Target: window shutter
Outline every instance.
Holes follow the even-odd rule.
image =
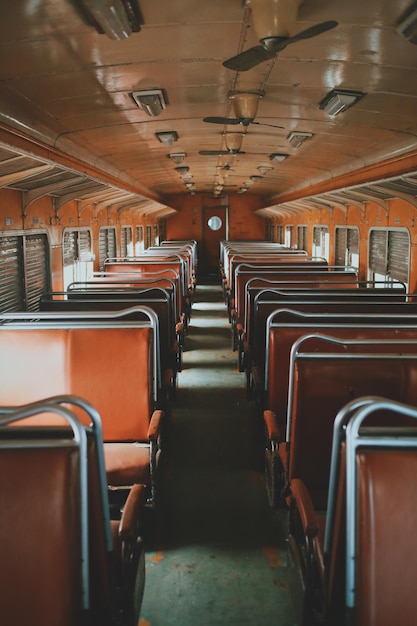
[[[115,228],[110,228],[108,229],[107,230],[107,257],[111,258],[115,258],[117,256],[116,239],[116,233]]]
[[[130,256],[132,253],[132,229],[128,226],[123,226],[121,230],[121,256],[124,257]]]
[[[106,259],[111,258],[115,258],[117,254],[116,249],[116,237],[115,228],[106,228],[100,228],[99,239],[99,257],[100,271],[103,271]]]
[[[79,255],[78,260],[82,262],[86,262],[91,261],[91,252],[92,248],[91,243],[91,234],[89,230],[82,230],[78,232]]]
[[[347,231],[347,246],[350,252],[355,254],[359,254],[359,232],[357,228],[348,228]]]
[[[23,291],[23,287],[21,278],[22,272],[22,267],[21,258],[22,254],[21,247],[21,238],[10,236],[0,237],[0,311],[3,313],[24,310]]]
[[[48,241],[46,234],[39,234],[35,235],[28,235],[25,239],[25,273],[26,295],[26,310],[33,311],[39,310],[39,301],[41,296],[48,291],[50,283],[49,278],[49,270]]]
[[[76,243],[76,231],[67,231],[64,233],[63,248],[63,258],[64,266],[69,266],[74,264],[76,260],[77,256]]]
[[[314,246],[320,248],[321,246],[321,228],[319,227],[314,227],[313,236],[313,240]]]
[[[345,266],[346,262],[346,257],[347,241],[348,237],[347,233],[347,229],[343,227],[339,227],[341,228],[336,228],[335,243],[335,264],[338,266]]]
[[[390,231],[388,238],[388,269],[390,278],[397,280],[401,282],[408,283],[409,277],[409,251],[410,245],[408,231]]]
[[[297,245],[298,249],[307,251],[307,226],[298,226],[297,231]]]
[[[372,271],[385,276],[387,272],[387,230],[372,230],[370,236],[369,267]]]

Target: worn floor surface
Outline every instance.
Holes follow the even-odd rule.
[[[254,408],[245,398],[244,375],[237,370],[236,353],[232,352],[230,326],[219,282],[207,279],[199,282],[195,295],[184,360],[184,369],[179,375],[178,399],[173,403],[172,416],[162,469],[161,502],[147,539],[146,582],[140,626],[210,626],[231,625],[294,626],[295,620],[287,586],[285,534],[285,513],[273,512],[268,506],[263,475],[263,451],[261,430],[256,422]]]

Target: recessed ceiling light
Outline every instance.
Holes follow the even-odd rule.
[[[180,165],[183,161],[185,159],[186,155],[184,152],[179,152],[177,153],[170,153],[166,156],[168,157],[175,163],[178,165]]]
[[[148,115],[152,117],[157,116],[166,108],[166,98],[162,89],[154,89],[152,90],[136,91],[132,93],[132,97],[139,108]]]
[[[167,146],[169,146],[173,143],[177,141],[179,137],[176,131],[165,131],[163,132],[159,132],[155,133],[156,136],[160,142]]]
[[[304,132],[294,131],[289,134],[287,138],[291,145],[295,148],[299,148],[303,142],[313,137],[313,134],[309,132]]]
[[[319,104],[319,108],[323,110],[331,116],[335,116],[353,105],[358,100],[363,97],[364,93],[359,91],[344,90],[338,89],[334,89],[327,94]]]
[[[287,154],[273,153],[269,155],[270,160],[274,163],[279,163],[286,159],[288,156]]]

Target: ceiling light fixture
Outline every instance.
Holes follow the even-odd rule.
[[[411,4],[402,16],[399,21],[397,25],[397,31],[407,39],[410,43],[417,44],[417,1]]]
[[[136,0],[77,0],[75,5],[84,20],[93,26],[99,34],[105,34],[110,38],[114,40],[119,40],[127,38],[134,32],[139,32],[141,24],[143,24],[142,16]]]
[[[299,148],[303,142],[313,137],[313,134],[308,132],[303,132],[293,131],[295,132],[291,132],[288,136],[287,139],[291,145],[295,148]]]
[[[261,175],[265,175],[274,168],[268,165],[259,165],[257,169],[260,174]]]
[[[259,100],[264,94],[260,92],[233,92],[229,94],[229,99],[232,101],[234,113],[236,118],[243,120],[253,121],[256,117]]]
[[[231,133],[225,133],[224,136],[226,147],[230,152],[239,152],[241,148],[243,141],[244,133],[240,133],[236,132],[235,133],[229,132]]]
[[[149,116],[154,117],[159,115],[166,107],[167,103],[165,94],[162,89],[153,89],[151,90],[136,91],[131,94],[138,107]]]
[[[170,153],[167,155],[175,164],[180,165],[183,161],[185,159],[186,155],[184,152],[179,152],[177,153]]]
[[[165,131],[163,132],[159,132],[155,133],[156,136],[160,142],[167,146],[169,146],[173,143],[177,141],[179,137],[176,131]]]
[[[274,163],[279,163],[286,159],[288,156],[287,154],[273,153],[272,152],[269,156],[269,159]]]
[[[249,5],[252,11],[252,19],[253,27],[258,39],[260,40],[267,46],[268,40],[278,37],[288,37],[293,34],[297,18],[298,8],[302,0],[273,1],[265,2],[265,0],[248,0],[247,4]]]
[[[188,173],[190,168],[187,166],[179,166],[174,169],[182,176]]]
[[[262,178],[262,176],[256,175],[252,175],[251,177],[250,175],[250,180],[255,183],[255,182],[259,182]]]
[[[319,104],[319,108],[323,110],[329,115],[334,116],[347,109],[363,97],[364,93],[359,91],[335,89],[327,94]]]

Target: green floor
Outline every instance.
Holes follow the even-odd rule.
[[[171,626],[269,625],[294,626],[295,620],[287,586],[285,534],[286,515],[282,512],[272,512],[268,506],[263,476],[263,456],[262,433],[256,422],[253,407],[245,400],[244,375],[237,370],[236,355],[231,349],[231,333],[220,285],[213,281],[199,281],[195,296],[192,316],[184,359],[184,369],[179,375],[178,397],[172,408],[172,421],[164,457],[160,507],[147,538],[146,581],[140,626]]]

